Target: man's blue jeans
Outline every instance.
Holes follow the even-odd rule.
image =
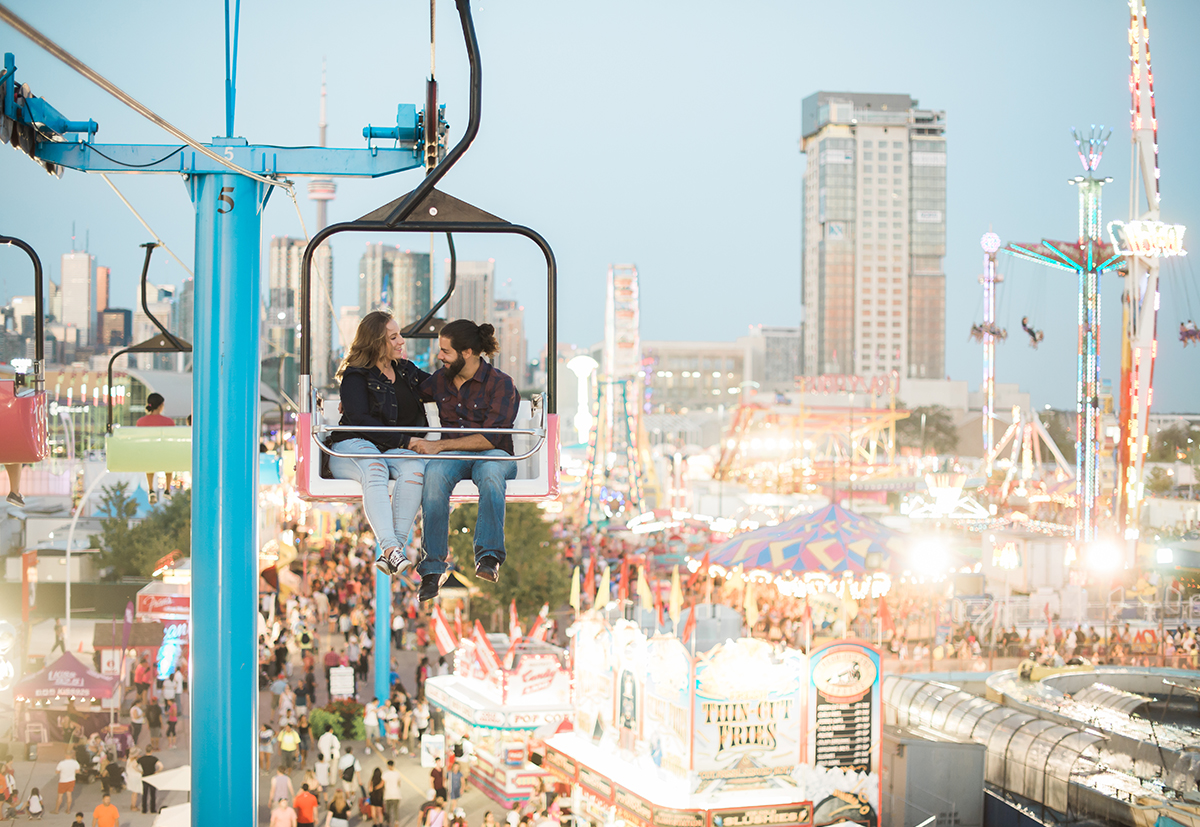
[[[427,461],[422,498],[423,524],[423,539],[426,558],[418,568],[419,575],[440,574],[448,571],[449,500],[456,483],[470,478],[479,490],[478,514],[475,529],[474,553],[477,564],[485,556],[495,557],[500,564],[505,560],[504,532],[506,481],[515,478],[518,469],[515,461],[493,460],[441,460],[434,458]],[[488,456],[508,456],[507,452],[495,449],[479,453]]]

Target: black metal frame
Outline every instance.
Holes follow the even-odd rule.
[[[436,334],[424,329],[448,299],[454,287],[456,263],[452,234],[456,232],[479,234],[493,233],[525,236],[540,248],[547,262],[547,391],[544,401],[546,415],[557,413],[557,268],[554,254],[547,241],[534,230],[501,219],[435,189],[435,185],[463,155],[478,133],[481,114],[481,74],[479,49],[468,0],[456,0],[470,64],[470,98],[469,121],[463,136],[441,163],[434,167],[414,190],[355,221],[334,224],[321,230],[312,237],[304,252],[301,271],[300,403],[302,412],[310,412],[311,342],[311,272],[314,253],[321,243],[336,234],[348,232],[409,233],[445,233],[450,243],[451,263],[448,292],[422,319],[404,328],[404,335],[419,338],[433,338]],[[428,110],[425,114],[427,123],[437,113]],[[419,213],[421,220],[409,220]]]
[[[162,333],[158,336],[115,352],[109,360],[107,371],[107,421],[106,432],[111,435],[113,431],[113,366],[117,358],[128,353],[192,353],[192,345],[172,334],[148,309],[147,288],[147,279],[150,260],[154,249],[159,245],[153,241],[141,245],[146,251],[141,278],[141,298],[143,312]]]
[[[29,244],[18,238],[0,235],[0,245],[15,246],[27,254],[33,264],[35,283],[34,299],[35,303],[35,356],[32,373],[35,392],[43,392],[45,383],[44,340],[44,305],[43,268],[39,257]]]

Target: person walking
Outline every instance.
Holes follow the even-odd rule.
[[[47,656],[47,659],[57,649],[66,654],[64,631],[64,627],[60,619],[55,618],[54,629],[55,641]]]
[[[173,698],[167,701],[166,715],[168,748],[175,749],[177,740],[177,726],[179,714],[178,702]],[[164,683],[164,687],[169,684],[169,681]]]
[[[369,783],[367,796],[373,827],[382,827],[385,783],[382,778],[382,771],[381,767],[375,767]]]
[[[296,813],[296,827],[314,827],[318,806],[318,798],[311,792],[310,783],[304,783],[293,801],[293,807]]]
[[[288,721],[280,732],[278,738],[281,760],[281,771],[290,770],[297,765],[297,757],[301,739],[299,734]]]
[[[445,802],[447,793],[445,781],[445,772],[441,758],[435,758],[434,766],[430,773],[431,787],[434,791],[435,797]]]
[[[142,780],[142,813],[157,812],[156,799],[157,790],[147,778],[163,770],[163,765],[154,753],[154,747],[147,747],[144,754],[137,761],[141,770]]]
[[[93,812],[93,818],[92,827],[118,827],[119,821],[119,812],[117,807],[111,803],[111,797],[106,791],[102,796],[102,800],[100,804],[96,806]]]
[[[130,811],[136,811],[138,804],[138,799],[142,789],[142,781],[141,768],[137,760],[138,750],[131,749],[126,761],[124,777],[126,786],[131,795]]]
[[[307,713],[300,716],[296,729],[300,739],[299,743],[301,767],[307,765],[307,756],[312,740],[311,726],[309,722]]]
[[[268,772],[270,767],[272,757],[275,749],[275,734],[268,724],[264,722],[258,736],[258,745],[260,769],[261,772]]]
[[[338,788],[335,792],[328,809],[325,827],[349,827],[350,806],[348,797],[342,789]]]
[[[58,780],[56,804],[53,813],[58,814],[65,796],[67,811],[71,808],[73,800],[73,793],[76,781],[76,775],[81,769],[79,762],[69,755],[56,764],[55,768],[58,773]]]
[[[132,745],[136,746],[142,729],[145,722],[145,714],[139,699],[136,697],[129,710]]]
[[[146,702],[146,719],[150,740],[150,748],[157,751],[160,747],[160,741],[162,730],[162,709],[159,705],[157,699],[151,699]]]
[[[272,779],[270,791],[270,800],[278,802],[280,800],[290,801],[295,796],[295,792],[292,781],[282,763],[277,769],[277,773]]]
[[[394,761],[390,759],[387,762],[387,769],[383,771],[381,777],[384,785],[383,796],[384,822],[390,827],[398,827],[400,806],[402,797],[401,782],[402,777],[399,771],[395,768]]]
[[[361,771],[361,764],[354,755],[352,747],[347,747],[345,751],[341,756],[337,765],[341,786],[349,798],[362,787],[360,775]]]
[[[289,799],[280,797],[277,802],[276,807],[271,811],[270,827],[297,827],[298,823],[298,817],[296,812],[289,804]]]

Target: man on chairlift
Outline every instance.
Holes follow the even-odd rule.
[[[495,457],[513,456],[514,448],[511,434],[470,433],[471,428],[512,429],[521,403],[513,380],[481,357],[494,355],[499,350],[493,326],[462,319],[448,323],[440,332],[438,358],[443,366],[422,384],[421,392],[437,404],[441,428],[462,428],[465,435],[434,440],[412,439],[408,446],[419,454],[451,453]],[[517,475],[515,460],[466,458],[430,461],[426,466],[422,498],[424,557],[417,569],[422,578],[419,599],[425,601],[435,598],[448,572],[449,498],[457,482],[470,478],[479,490],[478,514],[474,534],[476,577],[495,583],[505,559],[504,521],[507,481]]]

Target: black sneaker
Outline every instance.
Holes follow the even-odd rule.
[[[439,573],[427,574],[422,576],[419,594],[419,600],[423,602],[431,600],[437,597],[439,593],[440,586],[445,576]]]
[[[11,492],[7,495],[6,500],[9,504],[20,507],[24,507],[25,503],[23,496],[17,492]]]
[[[384,551],[382,555],[374,562],[377,569],[386,575],[393,576],[402,572],[410,566],[410,561],[404,554],[400,547],[394,546]]]
[[[482,559],[477,563],[476,572],[476,576],[481,579],[494,583],[498,582],[498,575],[500,564],[496,558],[488,556]]]

